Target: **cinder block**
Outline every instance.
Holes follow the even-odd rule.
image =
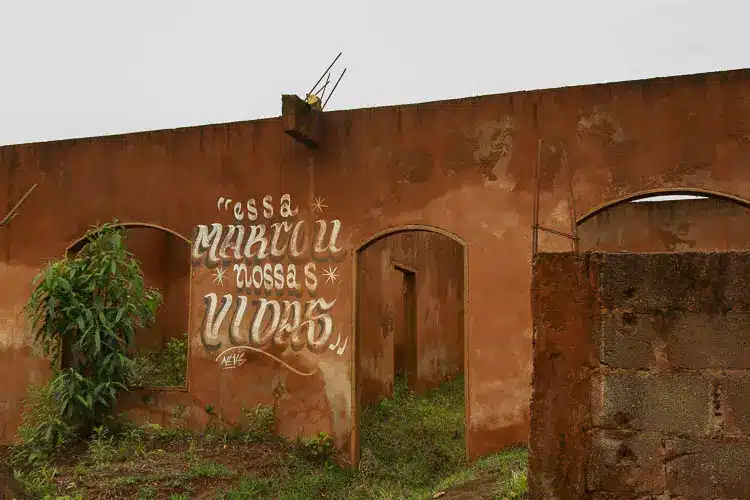
[[[735,370],[750,369],[750,352],[744,347],[750,344],[750,329],[744,326],[750,324],[750,314],[743,312],[717,313],[713,314],[678,311],[630,311],[619,310],[602,313],[599,331],[593,333],[596,350],[600,361],[612,368],[633,369],[681,368],[694,369],[720,369]]]
[[[666,483],[666,478],[663,464],[664,456],[664,449],[661,436],[655,433],[624,432],[618,431],[598,431],[592,439],[592,449],[587,470],[586,486],[588,491],[604,492],[608,493],[655,494],[663,493]]]
[[[720,410],[724,425],[724,431],[726,435],[733,436],[745,436],[750,437],[750,375],[723,378],[720,382],[721,402],[721,406]]]
[[[593,334],[595,347],[600,362],[605,364],[612,368],[633,369],[645,369],[654,368],[657,363],[655,351],[659,346],[658,336],[654,328],[654,318],[649,315],[620,310],[602,313],[599,331]]]
[[[677,313],[674,320],[665,330],[667,346],[667,355],[669,366],[674,368],[739,370],[750,369],[750,352],[746,347],[750,342],[750,316],[747,312],[707,313],[684,313]]]
[[[722,442],[706,440],[691,440],[677,439],[666,441],[667,454],[666,473],[668,490],[671,494],[693,499],[747,498],[750,493],[750,442]]]
[[[639,373],[610,373],[595,377],[592,386],[592,416],[594,426],[615,429],[627,429],[647,431],[657,431],[702,436],[708,432],[711,414],[712,386],[710,381],[699,376],[686,374],[655,375]]]
[[[600,298],[604,308],[612,310],[620,308],[645,311],[662,310],[674,310],[703,312],[750,311],[750,288],[744,285],[745,276],[750,275],[750,252],[715,252],[711,253],[692,252],[679,254],[596,254],[595,259],[598,263]]]

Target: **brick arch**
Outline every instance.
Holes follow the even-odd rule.
[[[160,225],[141,222],[119,222],[113,225],[114,227],[127,229],[130,228],[144,228],[153,229],[166,232],[174,236],[192,246],[192,241],[178,232],[169,228]],[[87,239],[85,235],[74,240],[66,246],[65,254],[69,253],[73,249],[80,245]]]
[[[662,188],[658,189],[645,190],[636,192],[610,200],[591,209],[576,218],[576,224],[580,225],[596,215],[604,211],[624,203],[655,196],[666,195],[698,195],[713,198],[722,199],[736,203],[750,209],[750,200],[744,198],[736,195],[714,190],[699,188]]]
[[[455,234],[435,226],[420,224],[410,224],[388,228],[373,234],[366,238],[355,247],[355,254],[362,251],[368,246],[385,237],[402,232],[415,231],[424,231],[439,234],[448,237],[466,249],[469,246],[467,241]]]
[[[354,467],[358,467],[361,446],[360,414],[358,391],[359,387],[358,378],[359,341],[358,343],[358,304],[359,290],[358,277],[359,255],[373,244],[383,239],[397,234],[409,232],[427,232],[446,237],[461,247],[463,266],[462,272],[463,276],[463,319],[462,329],[463,341],[464,407],[465,411],[464,420],[466,456],[470,456],[470,395],[471,385],[469,380],[468,359],[470,337],[469,330],[468,277],[469,245],[467,241],[453,233],[435,226],[420,224],[409,224],[388,228],[377,232],[364,239],[352,250],[352,341],[353,349],[351,358],[352,396],[353,429],[351,434],[353,438],[350,441],[350,456]]]

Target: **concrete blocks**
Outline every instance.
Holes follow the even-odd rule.
[[[750,487],[750,335],[750,288],[744,285],[750,274],[750,252],[733,253],[544,255],[537,258],[532,289],[535,321],[534,386],[531,408],[531,453],[529,482],[531,498],[579,498],[603,500],[712,499],[747,498]],[[588,408],[590,419],[580,412]]]
[[[712,385],[710,381],[696,375],[668,375],[656,376],[638,373],[608,374],[595,377],[592,386],[592,420],[595,427],[618,429],[628,429],[703,436],[708,432],[710,420],[710,405],[712,393]]]

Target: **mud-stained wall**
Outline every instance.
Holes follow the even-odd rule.
[[[623,203],[602,211],[580,224],[578,230],[581,251],[599,251],[614,252],[624,250],[635,252],[667,252],[737,250],[750,248],[750,232],[746,231],[750,224],[750,209],[734,201],[720,198],[704,198],[651,202]]]
[[[463,245],[447,236],[425,230],[411,230],[388,235],[367,246],[358,253],[358,318],[357,372],[360,385],[360,404],[367,406],[393,394],[395,373],[404,375],[410,388],[420,393],[464,372],[464,303],[463,299],[464,273]]]
[[[350,405],[351,387],[348,377],[352,335],[339,324],[337,303],[340,299],[340,263],[345,256],[343,241],[348,230],[337,216],[331,216],[324,198],[318,196],[309,207],[287,193],[280,196],[267,195],[242,199],[219,198],[215,203],[218,212],[209,224],[199,224],[193,238],[192,300],[189,388],[192,394],[215,407],[220,417],[230,422],[239,422],[243,410],[259,403],[274,406],[279,423],[279,432],[288,437],[324,432],[334,435],[339,443],[347,438],[346,408]]]
[[[325,246],[334,220],[340,223],[337,260],[321,261],[309,254],[297,263],[297,282],[304,282],[304,265],[313,260],[319,283],[328,266],[335,267],[336,281],[320,284],[322,300],[337,300],[328,312],[332,332],[321,353],[303,349],[290,353],[316,370],[316,376],[300,377],[264,354],[255,353],[239,368],[225,370],[202,348],[200,328],[215,293],[218,302],[229,291],[213,282],[215,269],[204,265],[193,266],[190,330],[189,392],[197,407],[219,394],[232,404],[278,401],[287,432],[331,430],[339,445],[357,449],[355,386],[352,376],[355,315],[353,252],[383,230],[409,225],[428,225],[452,233],[467,243],[467,438],[471,457],[528,439],[532,330],[529,297],[533,178],[539,137],[543,139],[540,173],[540,224],[569,232],[573,216],[582,216],[614,200],[656,189],[712,190],[750,199],[750,169],[744,168],[750,155],[750,70],[517,93],[414,105],[323,113],[321,147],[311,151],[283,133],[280,118],[229,124],[0,148],[0,207],[10,207],[35,182],[38,186],[9,225],[0,229],[0,366],[5,366],[0,422],[9,422],[1,439],[11,439],[20,398],[31,380],[44,380],[46,362],[32,356],[28,326],[20,314],[38,269],[97,222],[117,220],[157,224],[191,239],[196,226],[235,225],[234,202],[254,200],[261,215],[265,197],[270,195],[277,219],[259,218],[272,236],[273,224],[286,222],[326,220]],[[567,250],[571,242],[555,235],[541,235],[541,251]],[[299,214],[285,219],[278,214],[282,196],[287,194]],[[227,265],[230,284],[236,278],[233,265],[250,264],[243,253]],[[288,285],[279,300],[292,300]],[[233,200],[220,209],[219,199]]]
[[[532,291],[535,331],[533,390],[531,409],[530,497],[534,499],[567,498],[692,498],[697,499],[746,498],[750,487],[750,405],[749,400],[750,360],[745,351],[750,300],[746,279],[750,270],[750,252],[705,253],[693,252],[668,254],[541,254],[536,258]]]

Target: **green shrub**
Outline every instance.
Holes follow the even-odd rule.
[[[73,256],[67,256],[46,266],[35,279],[35,287],[25,309],[31,320],[34,340],[50,358],[54,374],[46,393],[47,417],[37,424],[28,424],[21,432],[24,445],[17,449],[18,453],[39,458],[58,449],[67,437],[68,431],[76,430],[83,436],[88,436],[93,428],[106,422],[120,392],[127,389],[125,384],[133,375],[134,364],[127,354],[134,344],[135,330],[153,323],[161,297],[157,291],[146,288],[138,261],[125,249],[123,230],[115,225],[105,225],[88,231],[83,249]],[[42,410],[34,407],[31,412]],[[41,418],[32,416],[30,420]]]

